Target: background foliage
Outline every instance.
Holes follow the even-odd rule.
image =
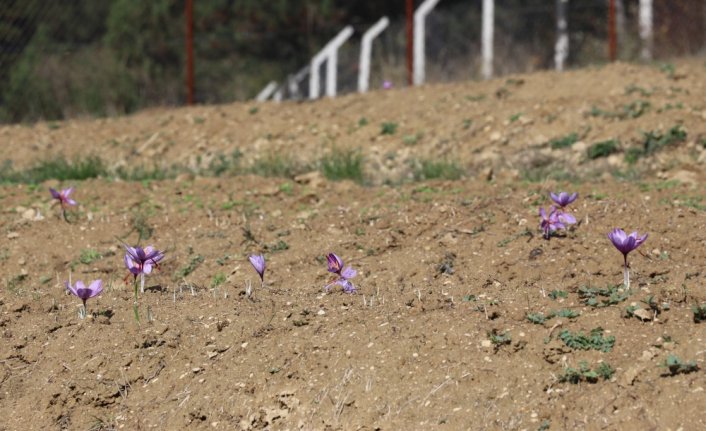
[[[145,106],[181,104],[185,100],[184,71],[185,0],[51,0],[4,0],[0,6],[0,121],[9,122],[57,119],[89,114],[102,116],[128,113]],[[378,72],[386,65],[385,74],[404,84],[404,2],[400,0],[351,1],[333,0],[198,0],[194,2],[196,96],[199,103],[216,103],[251,98],[271,79],[280,81],[288,74],[300,69],[323,44],[345,25],[352,24],[358,32],[342,56],[340,76],[343,90],[353,90],[356,71],[357,41],[362,31],[384,14],[393,21],[374,54]],[[499,74],[551,67],[555,34],[554,2],[545,0],[503,0],[496,4],[496,68]],[[428,50],[439,71],[430,74],[431,80],[466,79],[475,77],[480,29],[480,1],[444,0],[430,17]],[[702,0],[655,1],[656,50],[669,55],[702,52],[706,38],[706,6]],[[570,1],[570,22],[573,66],[605,60],[606,1]],[[635,35],[622,41],[621,58],[635,58],[637,51],[636,0],[623,0],[628,34]]]

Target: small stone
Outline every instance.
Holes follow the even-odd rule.
[[[321,310],[318,310],[317,315],[322,316],[326,314],[326,313],[323,309],[319,309]]]
[[[15,232],[10,232],[7,234],[7,238],[10,239],[15,239],[19,237],[19,233]]]
[[[489,348],[493,345],[492,344],[491,340],[486,339],[481,341],[481,347],[485,348]]]

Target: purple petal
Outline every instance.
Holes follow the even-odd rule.
[[[149,274],[152,272],[152,268],[153,264],[152,265],[151,261],[148,261],[144,263],[142,267],[142,272],[145,274]]]
[[[327,257],[328,267],[328,271],[334,273],[340,274],[341,270],[343,267],[343,261],[337,255],[333,253],[329,253]]]
[[[263,255],[252,255],[248,258],[251,264],[259,275],[262,280],[264,278],[265,264],[265,260]]]
[[[94,297],[98,295],[102,292],[103,288],[101,279],[97,279],[92,282],[88,287],[91,293],[89,297]]]
[[[71,206],[73,206],[77,205],[77,202],[75,200],[67,198],[66,201],[67,204]]]
[[[576,220],[574,216],[568,213],[561,212],[558,217],[561,221],[568,224],[575,224]]]
[[[357,275],[357,271],[351,267],[349,266],[348,266],[341,272],[341,276],[345,279],[347,280],[353,278]]]
[[[49,189],[50,193],[54,199],[60,199],[60,195],[58,191],[53,188],[50,187]]]
[[[343,287],[344,292],[349,293],[354,293],[357,291],[354,285],[349,280],[343,279],[339,279],[336,283]]]
[[[74,191],[74,187],[70,187],[70,188],[63,189],[61,193],[65,198],[69,198],[67,197]]]
[[[547,214],[545,209],[543,208],[545,207],[540,207],[539,212],[540,217],[545,220],[547,219]]]

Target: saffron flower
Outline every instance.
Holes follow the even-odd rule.
[[[49,190],[52,198],[58,201],[61,207],[63,219],[68,223],[68,219],[66,215],[66,210],[68,206],[73,206],[77,205],[77,202],[69,197],[74,190],[74,187],[67,188],[60,191],[50,187]]]
[[[566,214],[558,210],[553,206],[551,206],[548,215],[544,207],[540,207],[539,214],[541,218],[540,227],[543,230],[545,239],[550,239],[551,233],[561,229],[565,229],[566,228],[564,220]],[[573,221],[575,224],[575,219]]]
[[[138,246],[132,247],[125,245],[126,253],[124,257],[124,262],[127,268],[136,280],[139,274],[141,281],[141,292],[144,293],[144,276],[151,273],[153,266],[156,266],[164,257],[164,252],[157,250],[152,246],[147,246],[144,249]]]
[[[329,253],[327,257],[328,267],[328,271],[337,275],[338,277],[328,284],[324,289],[328,291],[335,284],[340,285],[346,293],[354,293],[357,291],[350,279],[354,278],[357,274],[357,271],[352,268],[351,266],[345,267],[342,259],[333,253]]]
[[[572,203],[577,199],[578,195],[576,192],[570,195],[569,193],[563,191],[558,194],[550,192],[550,196],[553,201],[563,209],[565,207]]]
[[[92,282],[86,287],[83,281],[77,280],[73,286],[70,281],[66,281],[65,284],[66,288],[74,295],[81,299],[83,303],[83,308],[80,314],[83,319],[86,315],[86,304],[87,300],[100,294],[103,290],[102,279],[97,279]]]
[[[260,277],[263,285],[264,285],[264,274],[266,267],[265,259],[263,255],[250,255],[249,260],[253,267],[256,271]]]
[[[635,231],[628,235],[622,229],[616,228],[608,234],[608,237],[616,248],[624,255],[624,284],[627,289],[629,289],[630,285],[628,265],[627,257],[630,252],[640,246],[647,238],[648,234],[641,236]]]
[[[392,88],[393,86],[392,82],[388,80],[384,80],[383,83],[383,89],[388,90]]]

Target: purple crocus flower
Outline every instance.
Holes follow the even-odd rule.
[[[69,222],[66,212],[67,206],[73,206],[77,205],[77,202],[69,197],[75,188],[71,187],[62,190],[59,192],[53,188],[49,188],[52,198],[57,200],[60,204],[61,208],[62,216],[66,222]]]
[[[87,288],[82,280],[77,280],[74,285],[71,285],[70,281],[66,281],[65,284],[66,288],[74,295],[81,299],[83,302],[83,311],[82,316],[86,316],[86,304],[87,300],[98,295],[103,291],[102,279],[97,279],[90,283]]]
[[[648,234],[641,236],[635,231],[628,235],[622,229],[616,228],[608,234],[608,237],[616,248],[624,255],[624,286],[629,289],[630,283],[627,256],[630,252],[640,246],[647,238]]]
[[[578,196],[576,192],[570,195],[566,192],[563,191],[558,194],[550,192],[550,196],[553,201],[562,208],[562,209],[576,200]]]
[[[141,282],[141,292],[144,292],[144,275],[152,273],[152,268],[158,264],[164,257],[164,252],[157,250],[152,246],[147,246],[144,249],[138,246],[132,247],[124,245],[126,250],[124,261],[127,268],[133,275],[135,278],[140,274]]]
[[[263,255],[250,255],[249,260],[252,265],[261,278],[261,282],[264,283],[264,274],[266,267],[265,259]]]
[[[327,257],[328,265],[328,271],[336,274],[339,276],[324,288],[328,291],[335,284],[340,285],[346,293],[356,293],[356,288],[350,280],[357,275],[357,271],[350,266],[344,268],[344,264],[340,257],[333,253],[329,253]]]
[[[49,190],[53,198],[54,199],[58,200],[62,208],[66,206],[74,206],[78,203],[69,197],[72,192],[74,191],[74,187],[70,187],[62,190],[60,192],[50,187]]]
[[[562,229],[566,228],[564,219],[566,214],[559,211],[553,206],[551,205],[550,210],[548,215],[546,211],[543,206],[539,210],[539,214],[541,218],[540,228],[543,230],[545,239],[549,239],[552,232]]]
[[[388,90],[392,88],[393,86],[392,82],[388,80],[384,80],[383,83],[383,89]]]

